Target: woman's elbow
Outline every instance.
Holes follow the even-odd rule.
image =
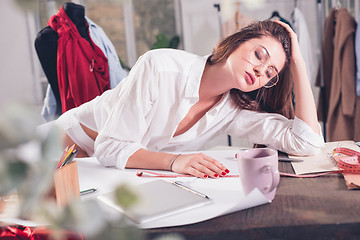
[[[297,146],[295,147],[289,152],[288,153],[292,155],[299,155],[304,156],[315,155],[319,153],[324,146],[325,144],[323,140],[316,140],[318,141],[310,142],[298,142]]]

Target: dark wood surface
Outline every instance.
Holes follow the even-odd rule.
[[[195,224],[175,227],[152,229],[145,230],[149,240],[167,234],[179,234],[185,239],[191,240],[196,239],[305,239],[313,240],[314,239],[343,239],[345,240],[360,239],[360,190],[348,190],[345,184],[344,177],[340,174],[333,174],[315,178],[297,178],[281,177],[277,190],[275,198],[271,203],[240,211]],[[279,168],[280,172],[294,173],[290,163],[280,162]]]

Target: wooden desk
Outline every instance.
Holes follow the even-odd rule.
[[[199,223],[184,226],[144,230],[150,240],[158,236],[169,233],[178,233],[188,240],[201,239],[209,240],[214,239],[303,239],[311,240],[318,239],[342,239],[347,240],[360,239],[360,191],[356,190],[347,190],[342,174],[333,174],[331,175],[306,179],[282,177],[279,184],[275,198],[272,203],[237,212]],[[279,166],[280,172],[294,173],[290,163],[280,162]]]

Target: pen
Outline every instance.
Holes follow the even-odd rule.
[[[178,181],[174,181],[176,182],[171,182],[175,185],[184,189],[193,193],[201,196],[208,199],[210,198],[206,195],[192,189],[184,185]]]
[[[92,193],[98,190],[97,188],[90,188],[92,189],[88,189],[86,190],[80,191],[80,195],[84,195],[87,194]]]
[[[288,158],[284,157],[279,157],[279,161],[288,162],[302,162],[305,160],[301,159]]]

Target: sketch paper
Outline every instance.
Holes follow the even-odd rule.
[[[336,142],[329,142],[325,143],[325,145],[317,155],[304,157],[302,156],[291,156],[291,158],[303,159],[303,162],[292,162],[292,166],[296,174],[302,174],[315,173],[333,171],[338,170],[336,163],[331,157],[335,148],[343,147],[358,151],[360,150],[360,148],[352,141],[340,141]]]

